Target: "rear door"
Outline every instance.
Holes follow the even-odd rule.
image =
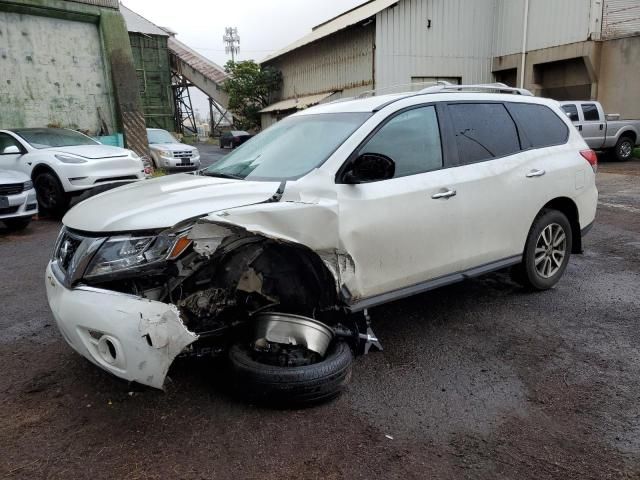
[[[603,146],[605,135],[605,123],[596,104],[594,103],[580,103],[580,111],[582,118],[582,135],[590,148],[594,149],[598,149]]]

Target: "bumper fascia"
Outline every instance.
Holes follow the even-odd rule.
[[[48,302],[58,327],[64,339],[75,351],[96,365],[120,378],[156,388],[162,389],[169,368],[174,358],[199,337],[185,327],[175,306],[122,293],[82,286],[71,289],[66,288],[54,274],[50,263],[46,271],[45,279]]]

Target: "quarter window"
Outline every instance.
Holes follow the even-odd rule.
[[[442,152],[438,122],[435,107],[431,106],[425,106],[401,112],[389,121],[360,149],[359,154],[371,153],[382,154],[391,158],[395,163],[395,173],[394,178],[417,174],[440,169],[442,165]]]
[[[562,108],[572,122],[577,122],[579,121],[579,117],[577,107],[574,105],[568,104],[570,105],[566,105],[562,106]]]
[[[516,127],[511,117],[503,104],[495,103],[488,104],[474,103],[472,104],[449,104],[449,110],[451,114],[459,158],[459,163],[463,165],[514,154],[520,151],[520,144]]]
[[[595,104],[583,104],[581,105],[585,121],[600,121],[598,110]]]
[[[551,109],[543,105],[536,104],[514,103],[509,103],[508,106],[509,111],[513,116],[517,122],[522,134],[521,142],[524,149],[533,148],[541,148],[566,143],[568,136],[568,127]]]

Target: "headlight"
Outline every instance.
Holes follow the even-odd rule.
[[[165,150],[158,150],[158,153],[162,156],[167,157],[171,157],[173,156],[171,151]]]
[[[25,191],[33,189],[33,183],[30,179],[29,181],[24,182],[23,186],[23,190]]]
[[[54,154],[55,158],[64,163],[71,164],[76,164],[87,163],[87,160],[80,158],[72,156],[61,154]]]
[[[149,265],[166,260],[177,258],[191,244],[191,240],[186,237],[187,233],[183,232],[179,235],[169,231],[156,236],[137,236],[131,235],[111,237],[104,242],[95,255],[87,269],[84,276],[88,278],[109,274],[119,271]]]

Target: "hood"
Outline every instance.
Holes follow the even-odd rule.
[[[80,146],[56,147],[52,147],[47,150],[58,153],[67,153],[89,159],[100,159],[117,157],[130,156],[130,151],[123,148],[106,145],[78,145]]]
[[[63,218],[63,222],[67,227],[89,232],[119,232],[167,228],[187,219],[221,210],[257,203],[267,200],[275,194],[279,186],[279,182],[261,182],[225,179],[187,174],[178,174],[138,182],[117,188],[89,198],[72,208]]]
[[[5,184],[9,184],[25,182],[30,180],[30,177],[24,173],[12,170],[6,170],[0,169],[0,185]]]
[[[157,150],[167,150],[172,152],[179,151],[192,151],[197,150],[197,148],[186,144],[176,143],[170,143],[172,144],[166,143],[168,144],[149,144],[150,149]]]

